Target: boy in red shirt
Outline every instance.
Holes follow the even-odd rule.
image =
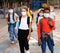
[[[54,26],[54,22],[53,19],[49,18],[50,13],[50,9],[49,8],[45,8],[44,11],[44,16],[40,21],[38,24],[38,35],[39,41],[41,45],[42,53],[45,53],[46,51],[46,41],[47,43],[47,44],[51,52],[52,53],[54,53],[54,47],[53,49],[54,44],[51,34]]]

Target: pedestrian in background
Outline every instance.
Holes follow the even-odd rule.
[[[52,18],[55,22],[56,17],[54,9],[54,6],[52,5],[50,5],[50,18]]]
[[[44,9],[42,8],[41,8],[38,13],[36,19],[36,24],[38,24],[39,20],[43,18],[44,13]]]
[[[19,16],[15,13],[14,12],[13,8],[10,8],[6,17],[7,17],[8,29],[10,39],[11,43],[14,43],[15,42],[14,37],[15,35],[16,39],[17,37],[18,39],[17,32],[15,29],[16,23]]]

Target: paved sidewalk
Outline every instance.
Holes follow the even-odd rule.
[[[10,44],[8,33],[7,28],[7,26],[6,26],[0,30],[1,31],[0,34],[0,53],[20,53],[19,47],[19,43],[17,42],[14,43],[16,44]],[[41,49],[40,46],[37,45],[37,40],[35,38],[31,37],[29,44],[30,44],[30,52],[33,53],[41,53]],[[55,53],[59,53],[60,52],[59,48],[60,50],[60,46],[58,45],[56,45],[55,48]],[[32,34],[32,36],[34,32],[34,36],[35,36],[35,32],[34,31]],[[49,52],[50,53],[47,47],[47,53]],[[17,41],[16,39],[15,41]],[[3,32],[3,30],[4,30],[4,31]]]

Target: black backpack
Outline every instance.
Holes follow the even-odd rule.
[[[27,17],[27,22],[29,28],[30,21],[30,17]],[[20,16],[19,19],[19,24],[20,26],[22,16]]]

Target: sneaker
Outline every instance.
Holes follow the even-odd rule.
[[[14,41],[11,41],[11,44],[14,44]]]
[[[29,49],[28,51],[27,49],[26,53],[30,53]]]

